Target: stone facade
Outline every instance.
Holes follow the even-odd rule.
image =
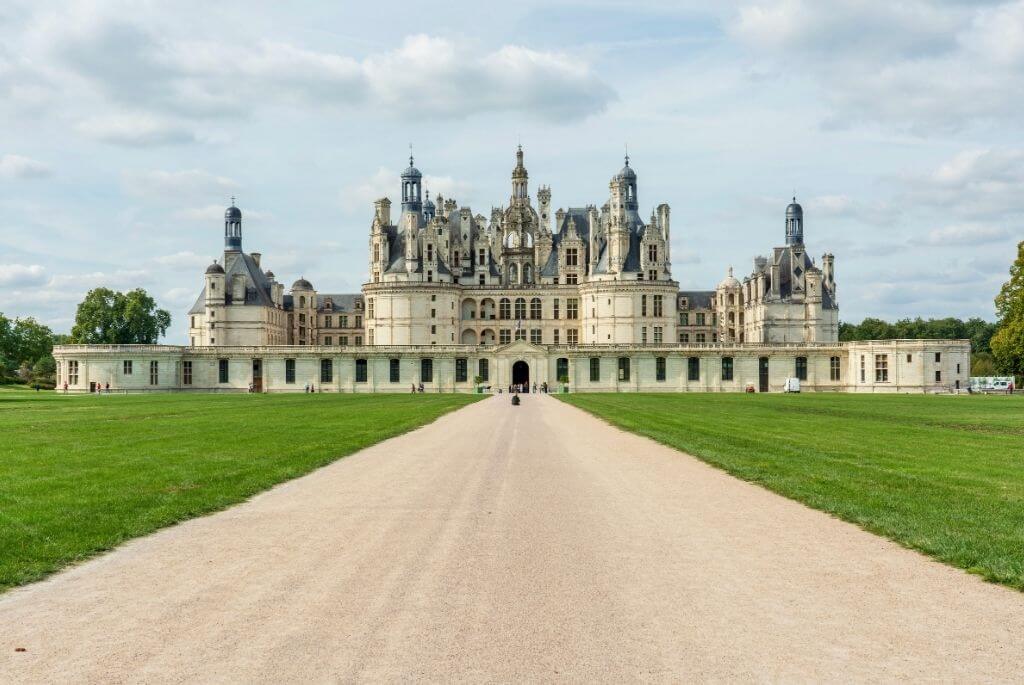
[[[472,390],[477,376],[494,388],[520,382],[558,384],[564,377],[577,390],[779,390],[787,378],[800,378],[808,390],[887,391],[929,391],[967,384],[969,345],[962,341],[838,343],[838,308],[833,255],[825,253],[818,266],[804,246],[803,210],[794,198],[785,213],[785,244],[754,260],[753,271],[741,281],[729,273],[713,291],[680,291],[671,273],[670,206],[655,205],[648,220],[641,219],[637,175],[629,161],[610,179],[604,203],[553,210],[551,187],[541,185],[532,201],[522,148],[516,150],[508,205],[490,209],[489,217],[441,196],[433,203],[411,158],[400,180],[401,209],[393,216],[390,198],[376,200],[368,238],[368,280],[359,294],[319,293],[307,279],[299,277],[287,292],[271,271],[262,269],[260,253],[242,251],[242,212],[233,205],[225,211],[224,259],[207,267],[201,292],[189,313],[189,347],[59,347],[55,352],[63,382],[76,392],[100,385],[133,390],[187,389],[300,391],[311,385],[326,391],[402,391],[416,383],[437,391]],[[946,361],[925,364],[929,354]]]
[[[237,391],[302,392],[310,385],[318,392],[409,392],[412,386],[422,383],[426,392],[473,392],[480,384],[492,392],[516,382],[560,388],[564,376],[571,391],[713,392],[753,390],[763,392],[780,392],[788,378],[800,378],[803,392],[942,392],[968,387],[970,342],[906,340],[813,344],[601,345],[556,346],[534,345],[522,340],[490,347],[457,345],[340,347],[334,346],[201,347],[179,346],[59,346],[54,353],[58,363],[58,389],[67,381],[71,392],[88,392],[97,386],[115,391]]]

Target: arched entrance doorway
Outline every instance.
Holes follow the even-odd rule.
[[[530,376],[529,371],[529,365],[524,361],[516,361],[512,367],[512,381],[513,385],[522,385],[527,392],[529,391]]]

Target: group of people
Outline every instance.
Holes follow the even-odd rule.
[[[526,392],[538,393],[538,384],[534,381],[531,391],[531,386],[527,383],[510,384],[508,387],[509,394],[528,393]],[[548,393],[548,386],[547,382],[540,383],[540,392],[544,393]]]
[[[424,391],[424,386],[422,382],[417,385],[416,383],[411,384],[411,393],[418,393],[416,392],[423,393]]]

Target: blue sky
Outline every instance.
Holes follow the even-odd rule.
[[[805,238],[812,254],[835,253],[841,317],[993,316],[993,301],[1024,231],[1024,2],[903,2],[772,0],[710,3],[662,2],[370,3],[5,2],[0,7],[0,313],[37,317],[59,331],[69,330],[77,303],[92,286],[145,287],[175,318],[168,342],[185,342],[184,313],[200,289],[203,268],[222,251],[222,213],[233,194],[244,213],[244,241],[286,284],[303,275],[322,291],[357,291],[366,276],[367,235],[375,196],[397,197],[397,178],[411,142],[428,187],[482,213],[507,202],[516,142],[523,142],[532,185],[551,184],[555,207],[602,204],[628,144],[644,213],[663,201],[672,205],[673,275],[684,289],[714,287],[731,264],[743,276],[754,258],[782,242],[784,208],[794,190],[805,209]]]

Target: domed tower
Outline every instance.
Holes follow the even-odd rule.
[[[797,203],[794,195],[792,203],[787,206],[786,211],[786,230],[785,237],[787,246],[803,245],[803,211],[801,205]]]
[[[225,252],[241,252],[242,246],[242,215],[240,210],[234,205],[234,198],[232,198],[232,204],[225,212]]]
[[[424,221],[429,223],[436,216],[436,206],[430,199],[429,190],[425,191],[426,199],[423,205],[423,213]]]
[[[402,185],[402,211],[419,214],[422,210],[421,197],[421,190],[422,176],[420,172],[414,165],[414,159],[410,153],[409,166],[401,175]]]

